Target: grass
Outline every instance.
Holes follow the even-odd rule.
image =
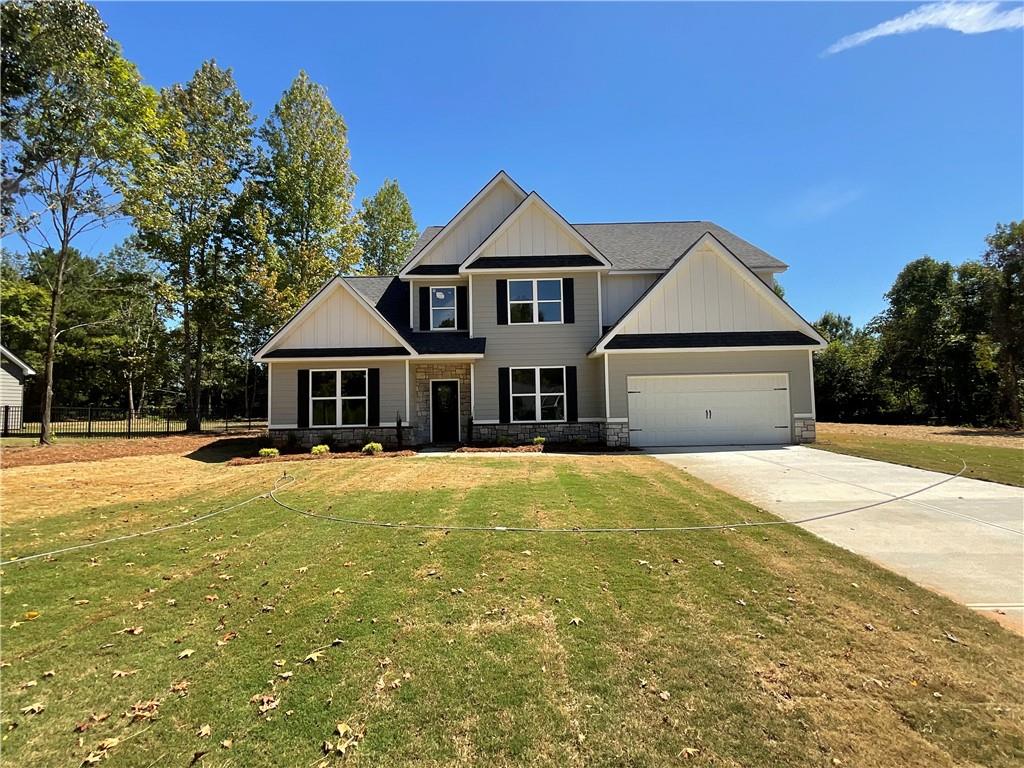
[[[1012,448],[934,441],[911,440],[885,436],[824,433],[812,447],[819,449],[951,474],[955,474],[962,469],[962,459],[969,466],[963,476],[1024,487],[1024,451]]]
[[[261,499],[216,518],[158,535],[3,568],[2,752],[9,765],[78,765],[110,738],[103,766],[187,765],[202,751],[201,766],[591,765],[610,766],[1019,765],[1024,756],[1024,642],[968,610],[791,526],[696,534],[541,535],[410,531],[348,526],[299,516]],[[298,479],[281,497],[327,514],[384,520],[483,525],[678,525],[770,519],[768,515],[646,456],[526,456],[315,461],[286,468]],[[137,457],[86,464],[21,468],[4,472],[4,558],[188,519],[261,492],[282,472],[279,465],[228,467],[176,457]],[[348,758],[321,753],[342,721],[366,734]],[[132,705],[159,700],[156,717],[131,721]],[[279,703],[262,717],[251,699],[264,693]],[[37,715],[21,712],[36,702],[46,707]]]

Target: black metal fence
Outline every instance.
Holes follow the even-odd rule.
[[[133,412],[128,409],[92,406],[76,407],[55,407],[51,409],[51,433],[57,437],[134,437],[186,433],[186,418],[180,410],[148,408]],[[41,433],[40,409],[6,405],[0,411],[0,434],[4,437],[38,437]],[[227,416],[215,417],[202,418],[202,431],[223,433],[266,428],[266,418],[249,416],[233,417]]]

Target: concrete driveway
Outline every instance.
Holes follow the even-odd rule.
[[[907,499],[829,519],[807,523],[802,526],[824,539],[866,557],[926,587],[942,593],[1024,633],[1024,489],[971,479],[958,478]],[[648,453],[785,519],[794,520],[855,507],[908,493],[949,477],[943,474],[798,446],[652,449]]]

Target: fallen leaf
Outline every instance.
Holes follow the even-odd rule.
[[[46,707],[42,702],[36,702],[25,707],[20,710],[22,714],[37,715],[44,711]]]
[[[233,745],[233,739],[224,739],[220,744],[221,747],[225,749],[231,749]]]
[[[210,724],[206,724],[201,726],[197,732],[197,736],[201,738],[207,738],[211,735],[212,731]]]
[[[195,649],[186,649],[178,654],[177,659],[183,659],[188,658],[195,653]]]
[[[277,677],[281,679],[285,679],[286,680],[293,676],[294,672],[289,671],[278,673]]]
[[[131,709],[125,712],[125,716],[130,717],[132,722],[152,719],[157,715],[160,704],[160,700],[140,701],[133,705]]]
[[[714,560],[713,562],[712,560],[712,565],[716,567],[724,567],[724,562],[720,560]]]
[[[583,622],[582,618],[577,617],[573,617],[568,623],[572,626],[580,626]]]
[[[949,641],[956,644],[961,644],[962,642],[958,637],[949,631],[944,631],[944,637]]]
[[[24,614],[24,618],[29,621],[34,620],[40,616],[40,612],[32,610],[34,611],[29,611]]]
[[[866,623],[864,626],[865,630],[872,632],[875,631],[875,626],[871,623]]]
[[[36,680],[31,680],[22,683],[19,687],[22,690],[32,687],[34,687],[38,684]]]
[[[77,606],[81,606],[86,605],[90,603],[90,601],[86,599],[79,599],[74,601],[74,605]]]
[[[128,634],[136,636],[142,634],[144,630],[142,626],[130,626],[122,629],[113,634]]]
[[[170,691],[173,693],[177,693],[183,697],[188,695],[189,682],[187,679],[183,679],[175,682],[170,686]]]
[[[324,651],[314,651],[309,654],[303,659],[303,663],[308,663],[312,664],[320,660],[324,655]]]
[[[258,706],[259,712],[260,714],[264,714],[278,707],[279,703],[279,698],[271,694],[257,694],[252,697],[250,701]]]
[[[285,659],[277,659],[273,661],[274,666],[280,668],[280,667],[284,667],[287,663]]]
[[[193,766],[199,761],[207,754],[208,754],[208,750],[203,750],[194,752],[192,759],[189,764],[189,766]]]
[[[663,701],[668,701],[672,695],[666,690],[662,690],[658,695],[659,699]]]
[[[139,669],[132,670],[114,670],[112,676],[114,678],[123,678],[131,676],[139,672]]]
[[[227,643],[234,639],[238,637],[238,633],[233,631],[228,631],[221,639],[217,641],[217,646],[223,646],[229,644]]]
[[[42,677],[46,678],[50,678],[55,676],[55,670],[48,670],[48,671],[43,672]]]

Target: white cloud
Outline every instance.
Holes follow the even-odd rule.
[[[866,43],[881,37],[904,34],[932,28],[943,28],[967,34],[977,34],[1000,30],[1024,28],[1024,4],[1000,12],[998,2],[941,2],[923,5],[897,18],[886,21],[871,28],[842,38],[827,49],[822,55],[831,55]]]

